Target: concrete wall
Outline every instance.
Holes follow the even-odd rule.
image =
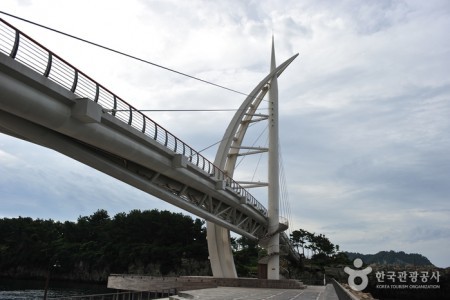
[[[274,280],[247,278],[219,278],[199,276],[167,277],[160,277],[120,274],[109,275],[107,287],[110,288],[122,290],[147,291],[155,291],[171,289],[175,288],[179,291],[212,288],[220,286],[227,287],[271,288],[294,289],[301,289],[305,288],[303,284],[297,280],[281,279],[283,280]]]

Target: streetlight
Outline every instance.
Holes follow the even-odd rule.
[[[51,272],[52,267],[53,268],[57,268],[62,267],[57,259],[54,264],[49,264],[49,266],[47,272],[45,287],[44,292],[44,300],[47,300],[47,296],[49,284]]]

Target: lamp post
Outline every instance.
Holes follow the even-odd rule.
[[[48,267],[46,278],[44,293],[44,295],[43,299],[46,300],[47,300],[48,289],[49,285],[51,272],[52,268],[57,268],[62,267],[57,259],[53,265],[50,263]]]

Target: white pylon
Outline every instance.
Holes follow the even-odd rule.
[[[276,140],[271,139],[275,146],[269,145],[270,148],[275,149],[275,157],[276,161],[272,162],[277,167],[272,169],[275,178],[271,179],[276,185],[276,189],[275,196],[268,196],[275,201],[269,200],[269,204],[268,215],[270,219],[268,231],[269,234],[279,230],[278,186],[279,182],[278,177],[278,97],[277,78],[290,64],[299,55],[296,54],[277,67],[275,65],[275,59],[274,44],[272,39],[272,54],[271,71],[250,93],[237,111],[227,128],[218,149],[214,163],[218,167],[226,172],[228,176],[233,177],[237,159],[245,134],[250,124],[253,116],[267,93],[270,92],[269,98],[275,98],[275,107],[271,108],[275,113],[273,116],[269,116],[270,122],[275,122],[275,136]],[[229,230],[211,222],[207,222],[207,236],[209,256],[214,277],[236,278],[237,277],[231,249]],[[268,278],[273,279],[279,279],[279,259],[278,255],[279,245],[279,234],[275,235],[269,241],[267,245],[268,252],[272,254],[277,253],[268,264],[276,269],[268,271]],[[275,207],[273,209],[269,208],[271,204]],[[276,252],[269,249],[271,248],[277,250]],[[275,248],[269,246],[273,244]],[[271,88],[267,89],[270,84]]]
[[[269,98],[269,133],[268,182],[268,205],[269,233],[276,232],[279,226],[279,154],[278,139],[279,135],[278,116],[278,94],[277,73],[270,79]],[[278,280],[280,271],[279,268],[279,232],[270,237],[268,251],[269,258],[267,268],[268,268],[267,273],[268,279],[273,279]],[[271,69],[272,72],[276,67],[274,43],[274,39],[272,35]]]

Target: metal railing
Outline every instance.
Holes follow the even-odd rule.
[[[187,157],[190,163],[198,167],[212,177],[225,181],[227,186],[240,196],[245,197],[246,203],[250,205],[262,215],[267,217],[267,209],[250,193],[211,162],[199,153],[141,112],[79,70],[63,59],[10,24],[0,18],[0,52],[19,62],[82,98],[87,98],[101,105],[106,112],[144,134],[177,154],[181,154]]]

